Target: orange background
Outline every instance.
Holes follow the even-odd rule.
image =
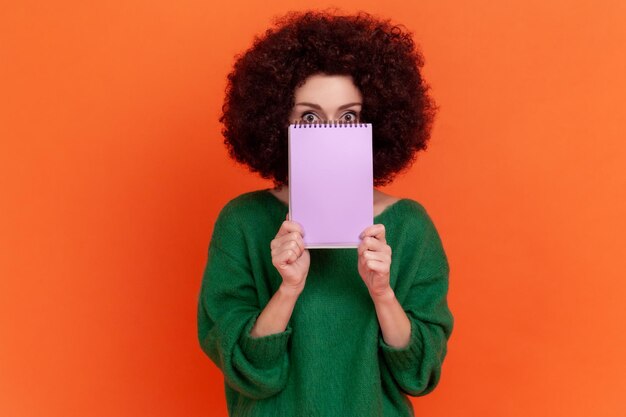
[[[217,123],[227,74],[236,55],[277,16],[295,7],[288,1],[241,2],[127,0],[97,2],[67,1],[17,1],[0,7],[0,245],[0,416],[225,416],[222,374],[201,351],[196,336],[196,302],[213,223],[222,205],[241,192],[270,186],[227,159]],[[440,386],[430,395],[412,400],[418,416],[626,416],[625,381],[626,173],[626,1],[394,1],[340,1],[343,11],[365,10],[392,18],[412,30],[426,57],[425,75],[441,108],[428,151],[386,191],[423,202],[440,231],[452,267],[449,302],[456,319]],[[308,1],[306,7],[325,7],[333,3]]]

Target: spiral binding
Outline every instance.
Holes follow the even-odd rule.
[[[291,124],[297,128],[316,128],[321,127],[319,128],[326,127],[366,127],[368,123],[354,122],[345,122],[335,120],[327,121],[316,122],[312,123],[304,121],[296,121]]]

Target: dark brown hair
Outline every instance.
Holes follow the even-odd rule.
[[[391,182],[395,175],[412,164],[418,151],[426,149],[436,108],[428,93],[429,88],[422,78],[420,70],[423,65],[423,58],[407,29],[364,13],[346,16],[327,12],[288,13],[261,36],[256,37],[251,48],[237,58],[232,71],[229,75],[222,117],[224,141],[231,157],[278,185],[287,184],[287,128],[291,111],[294,105],[294,91],[311,75],[321,73],[332,75],[350,75],[363,96],[363,104],[360,121],[373,124],[374,183],[378,186]]]

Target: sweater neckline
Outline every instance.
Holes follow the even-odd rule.
[[[407,200],[407,198],[401,198],[389,205],[380,213],[373,217],[375,225],[377,223],[377,219],[381,218],[381,216],[385,215],[389,212],[395,210],[396,206]],[[274,201],[284,209],[288,211],[289,208],[288,205],[271,193],[269,188],[262,190],[265,194],[269,196],[270,199]]]

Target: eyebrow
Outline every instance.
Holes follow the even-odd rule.
[[[301,103],[296,103],[296,106],[301,105],[310,107],[314,108],[318,110],[322,110],[321,106],[317,104],[313,103],[305,102],[299,102]],[[358,102],[354,102],[352,103],[344,104],[337,109],[341,110],[357,105],[362,106],[362,103]]]

